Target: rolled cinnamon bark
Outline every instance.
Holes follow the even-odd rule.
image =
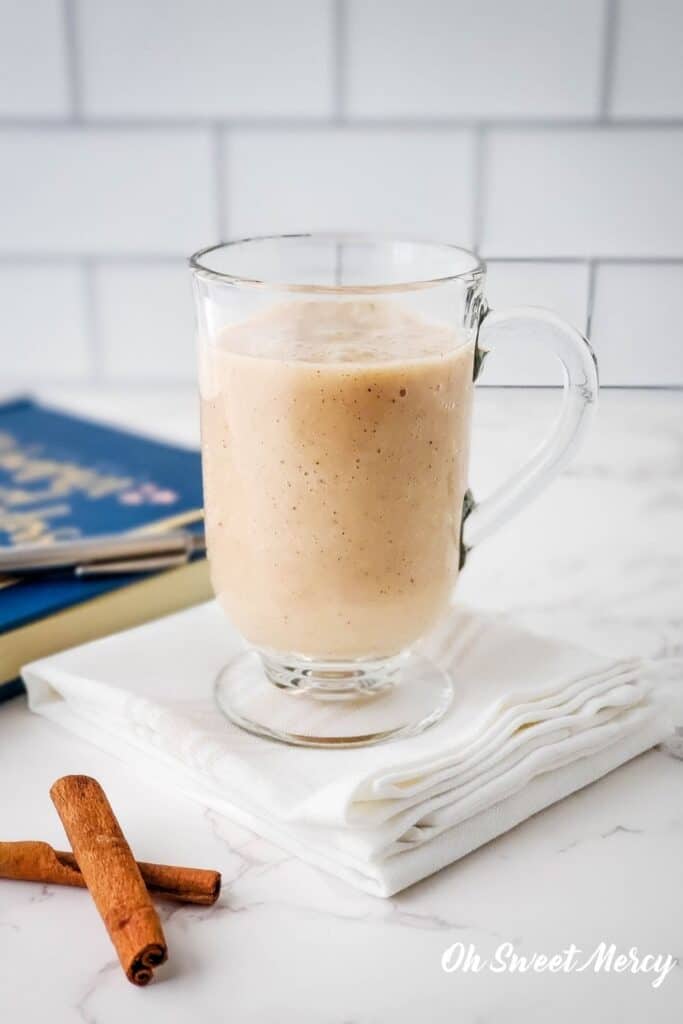
[[[87,776],[73,775],[58,779],[51,788],[50,794],[63,824],[84,879],[115,947],[121,964],[129,980],[136,985],[145,985],[151,980],[154,968],[167,960],[167,946],[160,922],[136,862],[103,790],[97,781]]]
[[[73,853],[54,850],[49,844],[38,841],[20,841],[16,842],[0,842],[0,878],[64,885],[87,888]],[[152,894],[183,902],[202,905],[212,905],[220,894],[221,877],[219,872],[204,869],[136,862],[147,888]]]

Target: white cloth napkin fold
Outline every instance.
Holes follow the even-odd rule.
[[[459,858],[537,812],[661,741],[672,730],[669,717],[637,660],[612,661],[558,641],[535,636],[496,616],[456,610],[426,645],[427,652],[453,673],[456,696],[445,718],[420,736],[366,748],[335,750],[293,748],[251,736],[227,722],[214,705],[211,688],[220,669],[241,644],[213,602],[31,664],[23,672],[32,709],[235,820],[291,852],[375,895],[389,896]]]

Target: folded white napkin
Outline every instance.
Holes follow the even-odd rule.
[[[453,673],[456,698],[443,720],[420,736],[359,749],[329,750],[294,748],[252,736],[231,725],[214,706],[211,690],[220,669],[241,644],[213,602],[31,664],[23,670],[32,709],[150,774],[156,775],[291,852],[375,895],[389,896],[459,858],[552,803],[596,779],[662,740],[672,730],[668,715],[637,660],[610,661],[573,646],[532,635],[497,617],[457,609],[427,645],[428,653]]]

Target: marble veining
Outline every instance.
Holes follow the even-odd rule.
[[[650,752],[427,880],[386,902],[354,891],[180,795],[138,777],[122,763],[30,715],[22,698],[0,707],[0,799],[3,839],[42,838],[60,847],[66,843],[47,793],[57,775],[83,771],[100,778],[140,859],[193,863],[223,871],[224,891],[216,908],[161,906],[171,959],[147,990],[136,990],[124,980],[100,921],[84,891],[0,881],[0,1016],[19,1024],[115,1024],[240,1021],[340,1024],[427,1020],[432,1024],[514,1022],[678,1021],[683,1000],[683,969],[679,964],[657,990],[644,975],[607,973],[539,974],[443,973],[440,956],[453,942],[473,943],[482,955],[490,955],[501,942],[511,942],[521,954],[558,952],[572,943],[590,952],[601,941],[647,953],[670,953],[683,960],[680,923],[683,913],[683,762],[660,750]],[[683,396],[674,392],[610,392],[603,394],[594,428],[577,460],[543,497],[472,555],[459,587],[462,599],[494,610],[509,610],[529,628],[567,636],[613,656],[636,653],[655,660],[659,677],[683,707]],[[471,484],[480,497],[519,463],[547,429],[559,396],[551,391],[486,390],[477,395]],[[179,440],[196,440],[196,406],[189,391],[97,397],[66,390],[56,397],[76,408]]]

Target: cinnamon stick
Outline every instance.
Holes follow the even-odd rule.
[[[48,843],[37,841],[20,841],[16,842],[0,842],[0,877],[20,880],[87,888],[73,853],[54,850]],[[157,864],[137,861],[138,867],[147,888],[152,894],[170,899],[194,904],[209,905],[214,904],[220,893],[221,877],[219,872],[203,869]]]
[[[74,775],[60,778],[51,787],[50,794],[63,824],[84,879],[115,947],[121,964],[129,980],[136,985],[145,985],[151,980],[154,968],[167,959],[167,946],[160,922],[131,851],[103,790],[96,780],[87,776]]]

